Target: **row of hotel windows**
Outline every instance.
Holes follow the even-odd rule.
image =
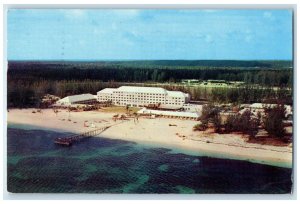
[[[181,104],[185,103],[182,101],[183,102],[179,101],[169,101],[153,100],[129,100],[123,99],[121,100],[112,100],[114,101],[129,102],[136,102],[145,103],[154,102],[166,104],[173,104],[175,103],[178,104],[176,103]]]
[[[163,96],[167,94],[163,94],[151,93],[144,93],[140,92],[142,93],[137,92],[135,93],[121,92],[113,92],[113,94],[129,95],[159,95]]]
[[[156,103],[142,103],[134,101],[130,101],[132,102],[115,102],[115,104],[125,105],[129,104],[127,105],[136,104],[141,105],[141,106],[145,105],[154,104],[158,104]],[[181,106],[183,104],[179,103],[169,103],[166,105],[177,105]]]
[[[152,100],[146,100],[148,101],[142,100],[125,100],[127,99],[119,100],[121,101],[114,99],[116,100],[113,100],[114,103],[118,103],[121,104],[126,103],[124,104],[131,103],[142,103],[146,104],[151,103],[160,103],[170,105],[181,105],[185,102],[183,101],[168,101]],[[109,100],[111,99],[105,98],[97,98],[101,101],[104,101]]]
[[[152,102],[150,101],[162,102],[166,102],[167,104],[171,102],[180,103],[184,103],[184,100],[175,100],[169,101],[169,100],[153,99],[146,99],[148,100],[142,99],[143,100],[131,99],[132,98],[126,99],[127,98],[123,99],[114,98],[106,97],[98,97],[98,100],[110,100],[117,101],[115,100],[128,101],[139,101],[144,102],[148,101]]]
[[[166,98],[158,97],[153,97],[149,98],[141,97],[122,97],[106,96],[98,96],[98,98],[106,98],[117,99],[121,98],[126,99],[142,99],[146,100],[159,99],[164,99]],[[184,101],[185,99],[177,97],[173,97],[169,99],[175,100]],[[167,99],[168,101],[168,98]]]
[[[129,94],[131,95],[127,94],[121,94],[117,95],[113,94],[115,95],[111,94],[100,94],[104,96],[116,97],[120,98],[118,97],[132,97],[130,98],[134,97],[132,98],[137,97],[148,97],[152,96],[151,97],[155,96],[157,98],[164,98],[167,96],[164,94],[151,94],[147,93],[147,95],[143,93],[144,94],[133,94],[135,95]],[[169,97],[167,98],[178,99],[182,99],[182,97]]]
[[[132,98],[124,98],[120,99],[118,98],[102,97],[98,97],[98,100],[115,100],[130,101],[134,100],[143,101],[169,101],[182,102],[186,102],[183,100],[172,100],[158,99],[154,98],[150,99],[146,99]]]

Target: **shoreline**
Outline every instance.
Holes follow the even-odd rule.
[[[11,109],[8,113],[7,125],[18,126],[20,125],[28,128],[35,129],[50,130],[60,132],[78,133],[94,129],[94,128],[83,126],[84,121],[96,124],[97,127],[114,125],[100,135],[96,136],[111,139],[115,139],[134,142],[147,147],[166,148],[175,153],[181,153],[196,156],[205,156],[226,159],[242,160],[262,164],[288,168],[292,168],[292,148],[288,147],[280,147],[247,143],[239,136],[232,134],[223,135],[211,134],[207,137],[207,135],[202,135],[198,132],[194,132],[192,128],[198,121],[190,121],[184,120],[159,118],[153,119],[140,118],[138,123],[134,123],[133,120],[127,120],[119,123],[112,120],[113,113],[104,113],[100,111],[76,112],[71,112],[71,121],[67,121],[68,113],[63,110],[56,115],[49,109],[43,110],[43,114],[37,113],[32,113],[32,109]],[[186,139],[178,136],[184,135]],[[177,126],[169,126],[174,123]]]

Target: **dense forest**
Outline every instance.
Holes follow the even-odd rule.
[[[163,83],[163,87],[169,90],[179,90],[190,93],[193,100],[207,100],[215,102],[224,102],[245,103],[267,101],[281,100],[288,104],[292,103],[292,96],[291,89],[286,89],[292,87],[293,75],[293,69],[289,68],[292,63],[289,61],[213,61],[206,60],[198,61],[186,61],[182,60],[176,61],[160,60],[157,61],[87,62],[9,62],[7,74],[8,88],[8,107],[30,107],[39,105],[40,98],[47,93],[56,95],[62,97],[73,94],[89,93],[96,94],[97,91],[107,87],[117,87],[131,83],[140,83],[136,85],[140,85],[154,86],[156,82]],[[242,81],[246,82],[247,86],[232,89],[226,88],[218,88],[188,87],[168,82],[179,82],[183,79],[194,79],[205,80],[212,79],[234,81]],[[259,84],[260,88],[256,85]]]
[[[106,81],[131,82],[143,82],[147,81],[156,82],[179,82],[183,79],[193,79],[206,80],[210,79],[234,81],[243,81],[250,84],[252,83],[259,84],[266,86],[292,86],[293,69],[283,67],[285,63],[280,67],[274,68],[256,69],[258,68],[222,67],[206,67],[188,66],[184,68],[176,66],[170,66],[163,68],[149,68],[146,66],[133,67],[122,65],[114,64],[108,65],[103,62],[95,63],[77,62],[62,63],[54,62],[10,62],[8,65],[8,80],[20,79],[33,80],[85,80],[85,79]],[[274,65],[270,63],[265,65]],[[180,64],[181,60],[177,63]]]

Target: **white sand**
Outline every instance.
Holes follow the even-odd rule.
[[[33,109],[11,109],[8,113],[8,123],[12,123],[32,125],[42,128],[78,133],[94,129],[96,129],[91,127],[84,127],[84,121],[89,121],[85,124],[95,124],[97,128],[112,125],[114,125],[99,136],[114,139],[118,139],[136,142],[143,144],[169,148],[179,152],[188,153],[196,155],[205,155],[224,158],[230,158],[246,160],[279,166],[292,167],[292,147],[277,147],[273,146],[247,143],[246,138],[235,134],[223,134],[221,135],[213,133],[193,132],[192,127],[199,122],[196,121],[159,118],[151,119],[140,117],[138,123],[134,123],[133,119],[122,122],[118,121],[116,122],[112,120],[113,113],[106,113],[94,111],[84,112],[71,112],[70,117],[71,121],[68,121],[69,114],[66,110],[62,110],[56,115],[51,109],[43,110],[43,113],[32,113]],[[178,126],[169,126],[169,124],[173,124]],[[187,138],[180,137],[184,135]]]
[[[8,113],[8,123],[12,123],[25,124],[37,126],[48,129],[52,129],[60,131],[69,132],[79,133],[95,129],[91,127],[84,127],[85,120],[87,125],[91,126],[92,122],[97,127],[102,127],[107,126],[112,124],[112,119],[113,113],[103,113],[99,114],[98,112],[70,112],[70,113],[66,110],[59,110],[60,112],[56,115],[52,109],[46,109],[41,112],[43,113],[32,113],[32,111],[37,109],[10,109]],[[70,119],[71,121],[67,120]]]

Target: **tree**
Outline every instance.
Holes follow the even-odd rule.
[[[243,132],[248,132],[249,128],[250,130],[251,116],[251,111],[249,110],[247,110],[243,112],[239,119],[239,121],[238,125],[239,129]]]
[[[211,104],[210,104],[203,106],[202,113],[202,114],[200,118],[201,124],[201,129],[207,129],[208,125],[208,123],[213,123],[215,130],[215,132],[220,132],[221,128],[221,121],[220,112],[220,108]]]
[[[231,114],[233,115],[229,115],[226,120],[225,125],[224,123],[225,132],[229,133],[235,131],[237,131],[238,127],[238,125],[239,115],[235,115]]]
[[[215,112],[215,113],[212,118],[212,122],[214,125],[215,132],[220,133],[222,125],[221,123],[221,119],[220,114],[219,112]]]
[[[258,117],[253,116],[249,110],[247,110],[242,113],[243,114],[232,115],[228,116],[228,117],[224,125],[225,129],[225,132],[228,132],[239,131],[245,134],[249,134],[251,136],[249,137],[253,137],[257,134],[259,125],[260,123],[260,118]]]
[[[206,123],[202,123],[200,124],[196,124],[193,128],[194,131],[205,131],[208,127]]]
[[[284,105],[278,105],[274,107],[265,107],[265,113],[266,115],[263,122],[264,126],[264,127],[269,134],[270,135],[272,135],[281,138],[285,135],[285,130],[283,122],[286,113]]]

